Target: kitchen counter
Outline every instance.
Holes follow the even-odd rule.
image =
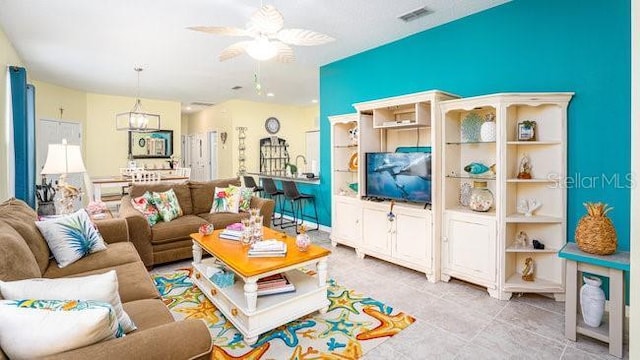
[[[320,178],[316,177],[312,179],[309,179],[305,177],[295,177],[291,176],[273,175],[261,173],[255,173],[249,172],[248,175],[252,175],[261,178],[271,178],[275,180],[288,180],[293,181],[297,183],[302,183],[306,184],[319,185],[320,183]]]

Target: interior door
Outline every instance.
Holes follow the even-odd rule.
[[[208,143],[206,133],[198,133],[190,136],[191,140],[191,166],[192,170],[191,177],[193,180],[200,181],[207,181],[207,175],[206,169],[208,161]]]
[[[217,144],[218,134],[216,131],[208,132],[209,141],[208,142],[209,147],[208,158],[208,172],[209,180],[213,180],[218,178],[217,173]]]

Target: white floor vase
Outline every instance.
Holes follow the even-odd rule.
[[[584,322],[589,326],[594,327],[599,327],[601,323],[604,312],[605,304],[605,296],[604,292],[600,287],[602,283],[601,279],[597,278],[597,277],[583,276],[584,284],[581,288],[580,293],[580,298],[581,310]]]

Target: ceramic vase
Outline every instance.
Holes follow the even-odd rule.
[[[489,119],[482,124],[480,131],[480,135],[481,141],[486,142],[492,142],[496,141],[496,122]]]
[[[599,327],[604,313],[605,303],[605,296],[604,292],[600,287],[602,283],[601,279],[597,278],[597,277],[583,276],[584,284],[580,290],[580,298],[581,310],[584,322],[589,326],[594,327]]]

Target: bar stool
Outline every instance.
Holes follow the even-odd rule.
[[[314,216],[307,216],[310,220],[314,220],[316,224],[316,227],[307,230],[319,230],[319,223],[315,196],[310,194],[303,194],[299,192],[295,182],[288,180],[282,180],[285,199],[290,201],[292,209],[294,225],[296,226],[296,233],[299,233],[298,226],[303,224],[305,215],[303,210],[305,202],[313,201]]]
[[[257,185],[253,177],[251,176],[243,176],[244,183],[245,187],[249,187],[254,189],[252,190],[256,193],[262,193],[264,190],[264,188]]]
[[[284,192],[276,187],[275,183],[272,178],[262,178],[261,181],[264,189],[264,193],[274,200],[277,208],[278,205],[280,209],[280,217],[275,217],[276,210],[275,208],[272,217],[272,225],[277,226],[283,227],[285,224],[293,222],[292,221],[284,222]],[[280,220],[280,222],[276,224],[276,220]]]

